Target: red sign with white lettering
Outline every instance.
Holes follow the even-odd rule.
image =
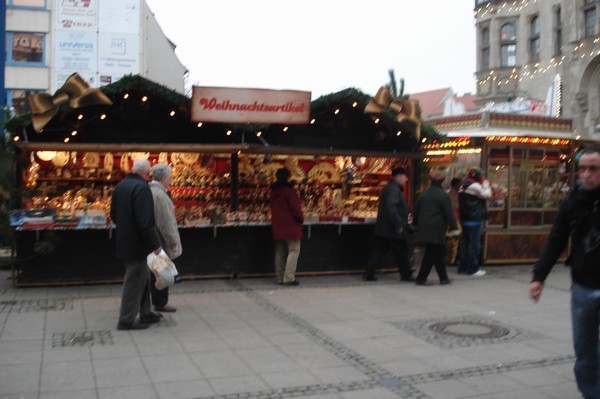
[[[195,122],[255,123],[300,124],[305,124],[309,122],[311,93],[302,91],[286,90],[251,89],[239,88],[203,87],[193,86],[192,98],[191,119]]]

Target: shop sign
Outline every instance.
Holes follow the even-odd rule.
[[[311,93],[300,91],[212,87],[205,87],[193,86],[192,98],[191,119],[195,122],[253,123],[302,124],[309,123]]]

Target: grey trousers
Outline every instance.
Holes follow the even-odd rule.
[[[126,270],[124,280],[120,313],[119,322],[123,324],[130,324],[135,322],[137,315],[145,316],[151,313],[150,306],[150,272],[145,258],[140,260],[129,260],[125,261]]]
[[[301,241],[300,239],[291,239],[287,240],[275,240],[275,260],[276,278],[278,283],[287,283],[295,280],[295,276],[298,258],[300,253]]]

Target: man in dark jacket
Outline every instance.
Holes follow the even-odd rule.
[[[289,181],[291,173],[287,168],[281,168],[276,171],[276,181],[271,187],[270,205],[273,236],[275,243],[275,266],[277,283],[285,285],[298,285],[299,283],[295,278],[297,263],[300,252],[301,240],[303,237],[303,232],[302,227],[304,218],[300,201],[296,191]]]
[[[599,316],[600,312],[600,146],[596,144],[585,148],[579,160],[577,173],[578,179],[577,185],[560,205],[557,215],[541,255],[534,267],[532,281],[529,288],[530,297],[536,302],[540,299],[545,281],[553,266],[566,247],[570,236],[571,240],[570,252],[567,262],[571,268],[572,285],[571,290],[571,301],[573,340],[576,358],[574,370],[578,388],[585,398],[600,398]]]
[[[408,211],[406,203],[403,195],[404,186],[408,180],[408,173],[405,168],[400,167],[392,170],[392,178],[386,185],[382,191],[380,197],[376,224],[375,229],[375,240],[371,257],[363,273],[363,280],[368,281],[376,281],[375,272],[380,265],[387,252],[391,247],[400,275],[402,281],[414,281],[409,261],[407,241]]]
[[[446,233],[448,226],[451,230],[453,235],[458,236],[458,226],[449,194],[443,189],[442,184],[446,176],[444,170],[431,170],[430,177],[431,185],[420,194],[415,204],[413,212],[413,225],[416,230],[415,242],[426,245],[419,273],[415,281],[416,285],[429,285],[427,278],[434,264],[441,285],[449,284],[450,281],[447,274],[445,264],[445,251]]]
[[[148,328],[150,324],[160,321],[161,315],[150,310],[150,271],[147,265],[147,255],[152,251],[158,255],[162,250],[155,232],[154,208],[151,191],[146,180],[150,167],[149,161],[144,159],[136,159],[133,164],[132,173],[128,173],[124,179],[116,185],[113,193],[110,213],[112,219],[116,226],[115,234],[116,256],[124,261],[126,270],[124,280],[120,313],[117,329],[122,330],[135,330]],[[139,320],[135,319],[139,312]]]
[[[457,271],[462,274],[467,274],[476,277],[484,276],[487,272],[479,269],[482,225],[487,217],[487,201],[492,197],[492,191],[488,180],[484,177],[483,172],[479,167],[473,167],[468,171],[466,179],[459,191],[459,208],[460,220],[462,228],[462,237],[460,241],[460,263]]]

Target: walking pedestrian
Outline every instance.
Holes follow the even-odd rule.
[[[170,259],[175,259],[182,254],[182,250],[181,241],[178,229],[174,205],[167,190],[172,180],[172,167],[165,163],[158,163],[151,169],[152,180],[149,184],[152,194],[154,205],[154,213],[157,235],[161,246]],[[155,287],[156,278],[151,272],[151,296],[155,311],[162,312],[174,312],[178,309],[168,304],[169,294],[169,287],[160,290]]]
[[[442,184],[446,177],[445,170],[431,170],[430,176],[431,185],[418,196],[413,212],[413,226],[416,230],[415,243],[425,244],[425,251],[419,272],[415,281],[416,285],[431,285],[426,279],[434,265],[441,285],[450,284],[445,265],[445,250],[446,232],[449,227],[454,236],[458,236],[458,226],[454,212],[452,208],[451,199],[447,192],[443,189]]]
[[[402,167],[392,169],[391,179],[383,189],[380,195],[375,231],[374,244],[369,262],[366,266],[362,278],[366,281],[373,281],[378,280],[375,276],[376,269],[380,266],[387,251],[391,248],[399,271],[401,281],[414,282],[410,265],[407,241],[408,211],[403,192],[408,179],[408,170]]]
[[[134,161],[131,173],[127,174],[123,180],[116,185],[112,197],[110,215],[116,226],[115,233],[116,256],[122,259],[125,265],[125,272],[119,320],[117,330],[133,330],[146,329],[151,324],[159,321],[162,315],[151,311],[150,290],[150,271],[147,265],[147,256],[151,251],[158,255],[162,250],[155,231],[154,209],[152,195],[146,179],[151,166],[148,160],[139,158]]]
[[[570,242],[570,249],[567,263],[571,269],[572,286],[571,291],[572,333],[576,359],[574,369],[578,388],[585,398],[600,398],[600,349],[599,331],[600,299],[600,218],[600,145],[596,144],[584,148],[578,163],[577,172],[578,182],[561,204],[549,235],[540,256],[533,269],[533,278],[529,288],[530,297],[537,303],[541,296],[546,278],[559,257]]]
[[[296,269],[301,246],[301,240],[303,237],[303,224],[304,218],[300,200],[296,191],[293,186],[289,181],[291,174],[287,168],[281,168],[276,171],[276,182],[271,185],[270,205],[273,236],[275,243],[275,262],[276,280],[278,284],[293,286],[299,284],[295,277]]]
[[[487,272],[479,269],[480,254],[481,246],[481,234],[483,222],[487,219],[487,201],[492,197],[492,191],[488,179],[484,177],[483,172],[479,167],[473,167],[468,171],[467,176],[459,192],[459,206],[460,220],[462,228],[462,238],[460,241],[460,263],[458,269],[458,273],[465,274],[476,277],[484,276]]]

